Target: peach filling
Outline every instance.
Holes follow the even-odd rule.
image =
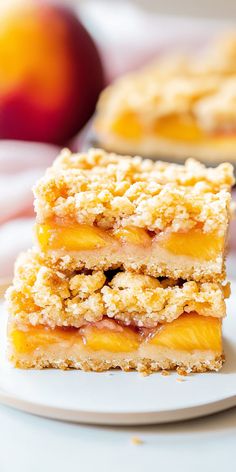
[[[11,340],[15,350],[20,354],[29,354],[33,352],[38,348],[45,349],[49,346],[65,343],[80,343],[82,346],[82,339],[79,334],[79,330],[74,328],[64,328],[58,327],[54,329],[44,326],[28,326],[24,331],[14,328],[10,333]]]
[[[103,247],[109,244],[109,238],[105,231],[94,226],[74,224],[66,226],[62,226],[51,223],[44,224],[36,224],[36,236],[40,246],[43,251],[50,249],[54,250],[63,249],[70,251],[87,250],[91,250]]]
[[[219,146],[236,143],[236,133],[227,134],[223,131],[219,131],[214,133],[208,133],[201,128],[196,121],[196,119],[190,115],[183,116],[173,115],[164,116],[158,119],[154,125],[145,125],[134,112],[129,111],[117,117],[115,121],[112,124],[111,131],[125,139],[131,139],[140,140],[142,136],[148,133],[164,139],[195,144],[209,144]]]
[[[151,245],[152,239],[149,234],[145,229],[132,226],[128,226],[130,227],[125,227],[117,229],[113,234],[114,234],[115,238],[119,239],[122,242],[129,243],[134,245],[145,246],[149,246]]]
[[[10,335],[13,346],[16,352],[20,354],[30,354],[39,348],[43,349],[65,343],[67,347],[75,344],[80,346],[85,353],[88,351],[105,351],[114,353],[136,352],[141,345],[149,345],[159,348],[164,348],[172,350],[188,352],[199,351],[212,351],[220,353],[222,351],[221,328],[221,320],[213,317],[205,317],[193,312],[181,315],[178,319],[160,326],[152,330],[146,330],[130,328],[122,325],[113,320],[105,319],[99,322],[89,324],[79,329],[73,328],[62,328],[58,327],[54,329],[42,326],[32,327],[28,327],[23,331],[15,327],[11,331]]]
[[[186,233],[163,233],[158,237],[158,241],[159,245],[168,251],[176,255],[183,255],[198,259],[199,260],[209,261],[215,259],[219,254],[223,252],[224,246],[224,238],[219,236],[214,233],[203,233],[199,230],[192,230]]]
[[[154,127],[155,134],[167,139],[172,139],[176,141],[197,142],[201,141],[207,138],[206,134],[204,132],[197,124],[193,118],[187,117],[186,118],[173,115],[159,119]]]
[[[184,314],[170,323],[167,323],[161,326],[157,332],[151,339],[149,342],[153,345],[159,347],[163,347],[180,351],[190,351],[201,350],[199,351],[209,350],[221,352],[222,348],[221,329],[221,320],[216,318],[201,316],[193,312],[190,314]]]
[[[127,327],[124,327],[112,320],[107,320],[105,319],[95,324],[91,324],[84,327],[79,330],[83,338],[84,343],[87,348],[93,351],[99,351],[103,350],[116,353],[119,352],[129,352],[137,350],[139,346],[139,335],[138,331]]]
[[[204,233],[200,230],[192,230],[186,233],[181,233],[163,232],[158,235],[150,236],[151,233],[142,228],[131,226],[118,229],[114,231],[107,231],[94,226],[75,224],[64,226],[54,223],[36,224],[36,235],[40,248],[45,252],[48,250],[56,250],[60,249],[70,251],[76,251],[93,250],[112,245],[114,243],[137,246],[148,249],[152,246],[156,250],[162,248],[175,255],[182,255],[204,261],[214,260],[217,256],[223,252],[224,244],[224,238],[219,236],[215,233]]]
[[[126,139],[133,139],[137,140],[142,137],[143,132],[142,125],[139,120],[135,113],[131,112],[126,112],[119,116],[117,118],[111,125],[112,132],[121,136]]]

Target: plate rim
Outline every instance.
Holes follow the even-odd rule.
[[[76,423],[100,425],[128,426],[162,424],[189,420],[206,416],[236,407],[236,394],[215,401],[189,407],[158,411],[136,412],[107,412],[87,410],[72,409],[49,405],[45,405],[41,403],[23,399],[0,390],[0,403],[6,406],[41,417]]]

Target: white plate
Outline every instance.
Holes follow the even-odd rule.
[[[159,373],[144,377],[134,372],[127,373],[116,371],[101,373],[89,373],[77,371],[63,371],[51,370],[39,371],[14,369],[7,361],[5,356],[6,334],[6,314],[1,305],[0,380],[0,402],[37,415],[76,422],[99,424],[125,424],[129,425],[140,424],[150,424],[188,419],[213,413],[236,406],[236,320],[235,316],[236,296],[236,281],[232,285],[232,295],[228,305],[228,316],[224,322],[224,342],[227,361],[222,370],[218,373],[193,374],[183,379],[183,383],[177,381],[178,375],[172,372],[170,376],[163,376]]]

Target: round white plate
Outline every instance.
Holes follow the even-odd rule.
[[[37,415],[76,422],[119,425],[150,424],[183,420],[218,412],[236,405],[236,318],[234,313],[236,304],[236,281],[232,285],[232,295],[228,304],[228,316],[224,321],[224,340],[225,352],[227,360],[222,370],[218,373],[193,374],[183,378],[182,382],[176,381],[179,377],[176,373],[172,373],[168,376],[162,376],[159,372],[143,378],[139,373],[132,372],[128,373],[117,371],[101,373],[93,373],[76,371],[38,370],[19,370],[12,367],[8,362],[5,355],[6,339],[6,313],[1,305],[0,375],[0,402]]]

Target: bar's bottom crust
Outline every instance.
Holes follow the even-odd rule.
[[[185,354],[183,359],[176,359],[169,356],[166,358],[161,355],[159,359],[144,358],[140,357],[134,358],[127,357],[123,358],[99,359],[89,357],[85,359],[74,357],[57,358],[52,355],[37,355],[32,357],[12,354],[10,359],[17,368],[27,369],[31,368],[36,369],[53,368],[65,370],[72,369],[76,369],[86,371],[100,372],[118,368],[124,371],[128,371],[135,370],[141,373],[148,374],[163,370],[179,370],[188,373],[201,373],[209,371],[216,371],[220,370],[225,359],[223,354],[219,355],[215,355],[212,353],[197,353],[195,354]]]
[[[170,162],[174,161],[183,163],[190,156],[210,165],[214,162],[218,163],[224,161],[235,163],[236,159],[235,150],[235,137],[230,139],[226,137],[220,141],[216,139],[213,141],[194,143],[179,141],[152,136],[144,137],[138,140],[128,140],[111,133],[101,132],[99,134],[93,131],[93,145],[104,149],[109,152],[112,151],[122,155],[140,155],[147,158],[160,159],[164,158]]]
[[[132,250],[123,253],[122,257],[111,250],[112,249],[102,248],[97,251],[85,251],[65,253],[62,251],[50,251],[41,254],[47,265],[63,271],[70,270],[70,271],[86,269],[91,270],[115,270],[122,267],[124,270],[144,274],[155,277],[161,277],[163,276],[175,279],[181,278],[184,280],[192,280],[204,282],[212,281],[221,283],[225,278],[225,255],[217,257],[215,261],[198,261],[193,258],[182,256],[176,256],[172,260],[165,250],[159,248],[159,253],[145,258],[143,253],[140,258],[136,247],[136,253],[133,258]]]

